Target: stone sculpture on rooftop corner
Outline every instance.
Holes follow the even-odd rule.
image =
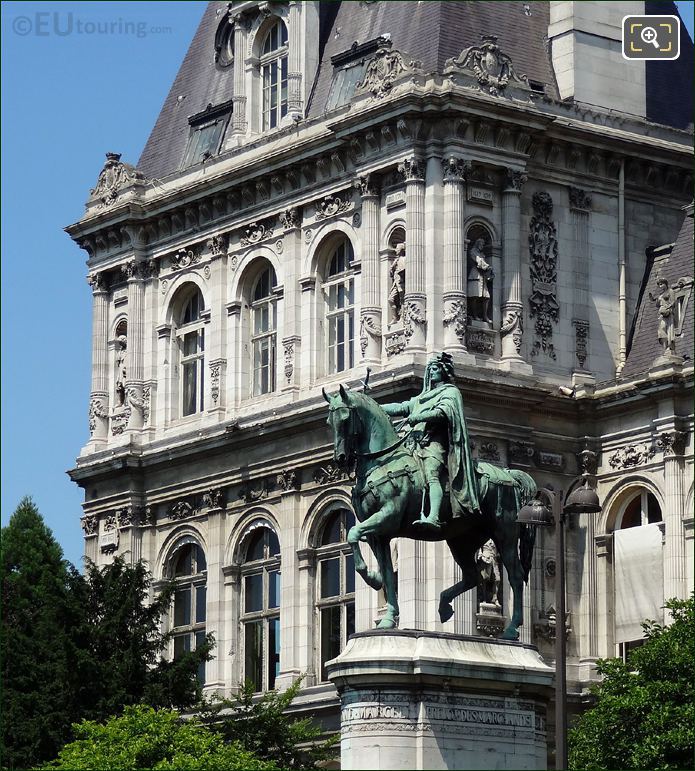
[[[440,593],[439,613],[442,623],[453,617],[453,599],[478,585],[479,573],[475,555],[490,538],[498,549],[513,592],[513,614],[502,634],[502,639],[519,639],[518,627],[523,623],[523,582],[528,580],[535,537],[534,527],[516,522],[519,509],[536,494],[536,484],[527,473],[472,460],[462,396],[454,381],[453,360],[447,352],[433,356],[427,364],[421,393],[406,402],[381,405],[365,393],[340,387],[336,395],[323,394],[329,405],[328,423],[333,431],[335,461],[356,471],[352,497],[357,523],[347,535],[354,554],[355,569],[372,589],[384,589],[387,610],[377,627],[393,628],[398,626],[399,610],[389,541],[397,537],[434,541],[445,540],[462,572],[462,579]],[[360,548],[365,541],[375,554],[378,570],[368,570]],[[393,424],[391,418],[401,418]]]

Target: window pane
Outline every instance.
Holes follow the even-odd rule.
[[[352,511],[346,509],[342,511],[344,511],[345,521],[345,531],[346,537],[352,527],[356,524],[355,517]]]
[[[345,605],[346,611],[346,643],[348,637],[355,632],[355,602],[350,602]]]
[[[206,619],[206,586],[196,586],[196,602],[195,623],[203,623]]]
[[[189,544],[180,548],[178,554],[173,573],[174,577],[192,575],[192,545]]]
[[[187,588],[179,589],[175,592],[174,607],[174,626],[176,627],[191,624],[191,590],[188,586]]]
[[[321,677],[322,681],[327,680],[325,665],[326,662],[336,657],[340,652],[340,619],[341,607],[339,605],[321,609]]]
[[[267,529],[268,539],[268,556],[275,556],[280,554],[280,546],[278,538],[274,531]]]
[[[275,570],[268,573],[268,608],[271,609],[279,607],[280,601],[280,571]]]
[[[183,406],[182,410],[184,416],[190,415],[196,413],[196,383],[197,361],[183,363]]]
[[[198,336],[197,332],[190,332],[185,335],[184,338],[183,350],[184,356],[189,356],[197,354],[198,350]]]
[[[345,593],[353,593],[355,590],[355,577],[354,558],[352,554],[348,554],[345,559]]]
[[[275,618],[270,620],[268,625],[269,641],[268,647],[269,651],[268,666],[268,689],[274,689],[276,678],[279,674],[280,662],[280,631],[279,618]]]
[[[206,668],[206,662],[202,661],[198,664],[198,669],[196,675],[197,680],[202,686],[205,682]],[[195,633],[195,647],[196,649],[205,642],[205,631],[200,631]]]
[[[325,545],[335,543],[339,543],[342,541],[340,524],[341,522],[341,512],[335,511],[325,525],[321,542],[322,545]]]
[[[263,575],[260,573],[245,577],[245,612],[254,612],[263,610]]]
[[[649,524],[660,522],[662,519],[661,509],[655,496],[651,493],[647,493],[647,520]]]
[[[198,573],[205,571],[207,568],[206,560],[204,551],[201,547],[197,546],[196,549],[196,561],[197,563],[196,568]]]
[[[245,624],[245,659],[244,676],[246,680],[251,682],[256,692],[262,690],[263,644],[263,638],[262,621],[258,621]]]
[[[266,528],[263,528],[258,530],[249,537],[246,555],[246,562],[262,559],[264,558],[264,544]]]
[[[333,597],[340,595],[340,561],[338,557],[321,561],[321,587],[320,594],[321,598]]]
[[[191,635],[187,633],[188,634],[180,635],[174,637],[174,659],[179,658],[182,654],[190,651]]]

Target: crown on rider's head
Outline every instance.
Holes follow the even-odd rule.
[[[442,353],[435,355],[431,361],[436,362],[440,365],[444,373],[448,379],[453,379],[454,375],[454,368],[452,355],[447,352],[442,352]]]

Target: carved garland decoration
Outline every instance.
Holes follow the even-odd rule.
[[[353,202],[348,199],[344,199],[336,195],[334,196],[327,196],[317,203],[316,208],[316,220],[322,220],[340,214],[352,208]]]
[[[516,309],[507,311],[504,318],[500,330],[501,337],[505,337],[511,333],[512,338],[517,354],[520,354],[521,350],[523,335],[523,315],[521,310]]]
[[[447,305],[443,317],[443,323],[446,327],[452,325],[456,337],[463,343],[465,343],[467,308],[467,302],[465,297],[447,301]]]
[[[368,347],[369,335],[375,338],[379,338],[382,333],[381,327],[378,323],[368,311],[362,311],[360,318],[360,344],[362,356],[364,356]]]
[[[532,293],[529,300],[531,318],[535,318],[535,333],[538,338],[534,343],[532,355],[537,355],[542,351],[555,361],[556,357],[552,341],[553,324],[559,321],[559,306],[556,295],[558,249],[556,227],[551,218],[553,203],[549,194],[545,192],[536,192],[532,200],[534,215],[530,224],[529,242],[530,260],[530,271],[532,283]]]
[[[510,56],[502,52],[497,42],[497,37],[492,35],[481,35],[482,43],[478,46],[472,46],[464,49],[458,57],[447,60],[445,64],[446,69],[456,68],[473,72],[482,90],[494,96],[502,94],[511,80],[513,80],[528,86],[528,80],[526,75],[518,75],[515,70]]]

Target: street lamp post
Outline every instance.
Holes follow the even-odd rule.
[[[563,492],[547,488],[540,489],[535,499],[524,506],[518,513],[518,521],[525,524],[539,526],[555,525],[556,574],[555,621],[555,666],[556,670],[555,685],[555,771],[566,771],[568,763],[567,752],[566,666],[566,606],[565,601],[566,585],[565,562],[565,527],[566,517],[572,514],[588,513],[593,514],[600,512],[601,508],[596,491],[589,487],[588,480],[585,475],[583,484],[572,491],[563,505]]]

